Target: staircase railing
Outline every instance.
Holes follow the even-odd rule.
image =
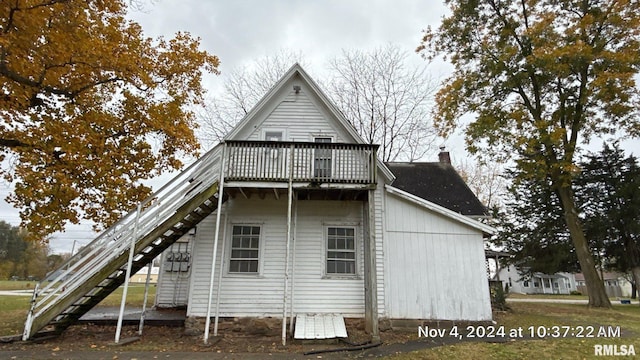
[[[224,144],[220,144],[201,157],[160,189],[140,203],[140,214],[135,210],[131,211],[85,246],[63,264],[59,269],[37,284],[34,291],[23,334],[23,340],[29,339],[32,334],[32,327],[33,321],[63,298],[85,283],[104,267],[119,257],[130,248],[137,218],[137,225],[136,242],[152,231],[160,224],[169,219],[175,212],[196,195],[208,189],[216,183],[219,179],[222,150]],[[139,251],[137,257],[143,256]]]

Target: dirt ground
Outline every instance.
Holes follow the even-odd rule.
[[[243,353],[269,354],[276,353],[286,353],[303,354],[310,351],[350,347],[347,343],[333,339],[316,341],[288,339],[286,347],[281,345],[281,323],[274,321],[270,322],[261,320],[256,323],[244,323],[238,319],[220,322],[218,337],[210,336],[209,346],[204,344],[202,333],[187,335],[184,327],[145,326],[142,336],[138,336],[138,326],[124,326],[122,329],[120,345],[114,345],[116,326],[85,324],[74,325],[63,332],[60,336],[39,342],[17,342],[0,344],[0,351],[6,352],[15,351],[45,351],[62,353],[105,350],[112,351],[116,348],[121,351],[186,352],[211,352],[232,354]],[[400,344],[417,339],[416,328],[410,328],[393,330],[386,328],[381,333],[382,347]],[[346,340],[354,344],[365,344],[370,338],[364,331],[362,320],[356,319],[345,319],[349,336]],[[128,344],[122,344],[133,338],[139,337],[139,339]]]

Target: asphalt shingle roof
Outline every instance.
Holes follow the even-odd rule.
[[[484,216],[488,215],[487,209],[477,198],[454,168],[450,164],[438,162],[391,162],[386,164],[396,177],[395,181],[390,185],[394,187],[466,216]]]

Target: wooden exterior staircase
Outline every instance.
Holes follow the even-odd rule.
[[[138,205],[138,209],[129,213],[83,248],[51,275],[36,285],[25,324],[22,339],[26,341],[44,333],[59,333],[71,325],[102,300],[125,282],[126,272],[130,249],[134,245],[134,255],[130,274],[133,275],[215,210],[218,205],[218,192],[224,144],[220,145],[210,151],[155,193]]]

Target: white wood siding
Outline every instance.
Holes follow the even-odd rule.
[[[293,279],[294,312],[339,313],[349,316],[364,316],[362,222],[363,202],[313,201],[298,201],[298,221],[295,242],[295,272]],[[287,219],[287,200],[283,197],[276,201],[271,195],[263,199],[256,196],[249,199],[237,198],[227,201],[228,218],[224,250],[219,242],[214,279],[214,306],[221,258],[223,259],[222,282],[220,297],[220,316],[268,316],[281,317],[283,306],[284,272],[285,262]],[[324,277],[325,226],[342,224],[356,226],[358,278],[349,279],[334,279]],[[206,316],[215,223],[215,215],[211,215],[199,224],[194,248],[190,300],[187,313],[191,316]],[[232,224],[249,224],[261,226],[261,275],[236,275],[227,273]],[[291,261],[294,256],[292,244]]]
[[[298,201],[298,211],[295,248],[296,252],[293,296],[294,300],[294,313],[339,313],[349,317],[362,317],[364,313],[364,285],[363,280],[364,268],[362,214],[364,202],[350,201]],[[356,230],[356,244],[357,250],[356,263],[357,273],[355,278],[334,278],[325,276],[326,239],[324,234],[326,226],[353,226]]]
[[[285,130],[284,141],[313,142],[314,137],[331,137],[333,142],[354,142],[348,134],[339,133],[336,119],[331,116],[319,105],[320,101],[305,88],[305,84],[295,79],[283,88],[287,91],[276,98],[271,108],[263,115],[257,115],[263,119],[253,131],[243,139],[250,140],[264,140],[264,131]],[[301,91],[297,94],[292,90],[294,85],[301,85]]]
[[[460,320],[478,321],[491,319],[491,310],[484,258],[483,244],[481,232],[425,209],[420,206],[388,193],[385,197],[386,207],[386,239],[385,243],[387,272],[386,287],[388,317],[393,318],[422,319]]]

